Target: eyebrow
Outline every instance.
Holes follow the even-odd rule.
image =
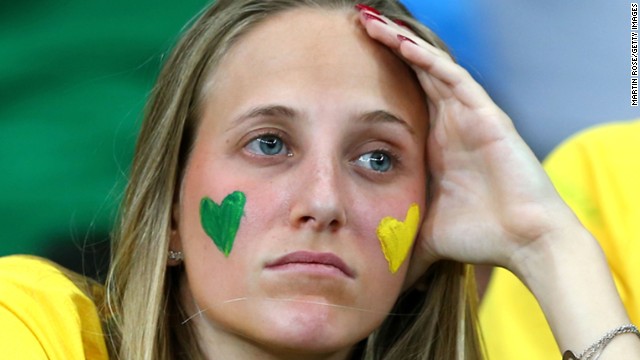
[[[232,121],[232,125],[226,130],[230,130],[238,126],[242,123],[253,118],[266,117],[293,118],[298,117],[298,112],[292,108],[286,106],[278,105],[268,105],[262,106],[255,107],[242,114]]]
[[[242,123],[253,118],[266,117],[288,118],[289,119],[297,118],[300,116],[299,112],[292,108],[287,106],[279,105],[273,105],[255,106],[232,121],[232,125],[227,129],[230,130],[238,126]],[[374,110],[376,111],[366,112],[359,116],[358,119],[366,123],[396,124],[400,125],[412,135],[416,135],[414,129],[403,119],[385,110]]]
[[[403,127],[413,136],[415,133],[414,129],[403,119],[389,112],[382,110],[375,110],[377,111],[367,112],[361,117],[365,122],[370,123],[388,123],[401,125]]]

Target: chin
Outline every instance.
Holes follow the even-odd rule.
[[[278,348],[285,352],[315,354],[328,354],[342,352],[348,353],[351,348],[375,329],[376,324],[371,323],[371,315],[350,309],[333,305],[329,305],[318,300],[303,299],[305,300],[283,300],[275,306],[271,306],[262,328],[263,340],[259,342],[270,344],[274,348]]]

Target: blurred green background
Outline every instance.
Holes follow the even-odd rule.
[[[124,187],[145,102],[165,55],[171,49],[185,25],[212,0],[156,1],[107,0],[87,1],[80,0],[52,1],[26,0],[21,2],[0,1],[0,160],[5,172],[0,178],[0,256],[20,253],[44,256],[79,272],[102,278],[108,261],[109,237]],[[447,6],[431,0],[430,16],[454,17],[459,5]],[[425,14],[426,2],[409,0],[405,2],[416,14]],[[453,22],[444,21],[438,30],[449,29],[454,38],[460,38],[461,33]]]
[[[204,0],[111,1],[49,1],[27,0],[18,2],[0,1],[0,162],[5,173],[0,177],[0,255],[26,253],[50,257],[76,269],[91,271],[92,263],[103,260],[110,230],[124,186],[145,101],[160,67],[163,56],[171,48],[184,25],[209,2]],[[100,257],[81,264],[79,255],[82,250]]]

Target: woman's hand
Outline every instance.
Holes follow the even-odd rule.
[[[492,264],[506,267],[517,273],[521,258],[534,243],[553,232],[562,231],[569,223],[576,226],[580,225],[557,194],[537,159],[516,131],[509,117],[494,103],[483,89],[466,70],[454,63],[449,55],[418,37],[409,30],[381,16],[383,22],[363,13],[360,18],[370,36],[384,44],[394,51],[414,69],[428,99],[430,132],[427,142],[427,159],[431,177],[431,197],[425,220],[415,247],[408,281],[413,281],[422,274],[432,262],[441,259],[451,259],[464,262]]]

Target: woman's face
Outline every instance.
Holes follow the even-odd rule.
[[[273,354],[293,353],[346,354],[352,345],[364,338],[383,322],[402,289],[408,261],[392,274],[375,232],[381,219],[388,216],[403,220],[412,202],[425,211],[425,142],[428,118],[424,96],[410,69],[387,49],[369,38],[359,24],[356,12],[298,9],[268,19],[242,37],[220,63],[206,88],[201,121],[183,181],[177,216],[180,245],[185,255],[186,276],[182,303],[194,316],[201,343],[211,345],[210,353],[219,355],[243,342],[246,355],[265,350]],[[246,203],[231,252],[226,258],[203,229],[199,203],[206,196],[218,203],[236,190],[246,195]]]

